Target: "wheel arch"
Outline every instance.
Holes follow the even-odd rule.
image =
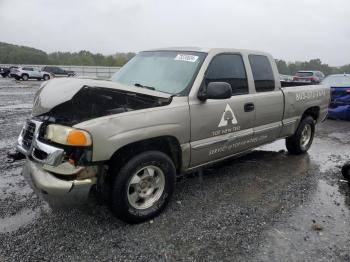
[[[172,159],[178,173],[182,168],[182,152],[180,144],[177,138],[172,136],[159,136],[161,137],[156,137],[138,141],[128,144],[120,148],[114,152],[111,158],[107,162],[109,169],[113,166],[113,175],[115,175],[125,163],[137,154],[147,151],[151,151],[151,150],[163,152]],[[110,176],[111,174],[107,175]]]
[[[312,107],[311,107],[305,110],[301,118],[302,119],[303,119],[308,116],[312,117],[315,121],[318,121],[320,116],[320,107],[318,106],[314,106]]]

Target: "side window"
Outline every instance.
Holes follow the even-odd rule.
[[[206,78],[206,84],[213,82],[226,82],[230,84],[232,88],[233,95],[245,94],[249,93],[246,73],[243,60],[240,54],[219,54],[213,58],[211,62],[207,71]]]
[[[269,60],[266,56],[260,55],[249,55],[249,59],[253,75],[255,86],[256,91],[258,92],[262,92],[273,91],[275,88],[275,82],[271,65]]]

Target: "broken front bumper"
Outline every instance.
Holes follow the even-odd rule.
[[[40,142],[38,138],[42,123],[40,121],[30,120],[25,125],[18,139],[17,150],[26,156],[27,160],[23,170],[23,174],[27,179],[37,193],[41,193],[45,196],[52,196],[63,200],[65,196],[71,200],[75,198],[80,200],[88,198],[92,186],[96,184],[97,167],[77,167],[64,161],[64,150],[60,148]]]
[[[96,184],[96,177],[89,178],[81,180],[74,180],[68,181],[55,177],[52,173],[48,172],[43,169],[41,164],[35,162],[29,159],[27,159],[26,163],[23,169],[23,174],[35,191],[44,195],[65,197],[66,196],[71,199],[84,200],[88,198],[90,191],[92,186]]]

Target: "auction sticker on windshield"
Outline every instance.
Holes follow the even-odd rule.
[[[198,58],[198,56],[183,54],[178,54],[175,58],[174,60],[183,61],[192,62],[196,62]]]

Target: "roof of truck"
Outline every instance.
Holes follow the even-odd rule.
[[[167,47],[165,48],[156,48],[149,50],[144,50],[147,51],[179,51],[198,52],[208,53],[211,52],[235,52],[248,53],[252,53],[269,54],[261,51],[244,49],[226,48],[219,48],[199,47]]]

